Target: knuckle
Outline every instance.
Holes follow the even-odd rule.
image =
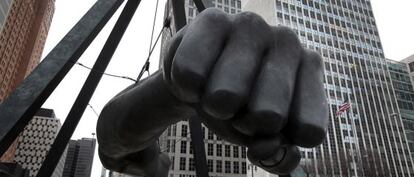
[[[199,14],[199,18],[206,23],[215,24],[226,24],[230,25],[229,20],[229,14],[227,14],[220,10],[215,8],[209,8],[203,11],[203,12]]]
[[[306,63],[306,64],[314,66],[313,67],[313,68],[320,69],[322,69],[323,62],[322,58],[319,53],[316,52],[311,50],[305,49],[305,55],[304,59]]]
[[[270,32],[270,26],[266,23],[264,19],[258,15],[252,12],[244,12],[240,13],[235,16],[234,25],[237,27],[243,27],[254,28],[255,30],[264,31],[269,30]],[[269,34],[268,32],[267,34]]]
[[[263,23],[264,21],[260,16],[252,12],[243,12],[241,13],[240,13],[236,15],[236,19],[243,21],[246,21],[259,22]]]
[[[272,34],[271,28],[262,17],[252,12],[243,12],[236,15],[233,21],[233,31],[239,34],[238,37],[248,38],[252,40],[252,41],[259,42],[260,46],[268,46],[269,43],[270,45],[270,40],[269,36],[273,35]]]
[[[302,48],[300,42],[299,38],[293,30],[287,27],[283,26],[276,26],[278,27],[274,27],[274,31],[276,39],[278,46],[284,47],[283,46],[295,48],[299,49]]]

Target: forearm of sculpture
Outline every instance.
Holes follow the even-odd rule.
[[[156,171],[163,162],[165,164],[167,159],[160,159],[159,148],[154,144],[159,136],[169,125],[193,115],[192,109],[174,97],[170,92],[163,80],[162,72],[158,72],[139,83],[131,86],[126,89],[113,98],[103,109],[98,121],[97,132],[97,136],[99,144],[99,153],[103,164],[111,169],[114,169],[118,171],[136,174],[145,174],[152,173],[147,170]]]

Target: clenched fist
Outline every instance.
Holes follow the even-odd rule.
[[[285,27],[271,27],[260,17],[255,14],[246,12],[235,15],[230,15],[215,9],[207,9],[196,17],[193,22],[177,33],[172,39],[164,59],[162,69],[145,80],[124,90],[112,99],[104,108],[99,119],[97,127],[100,157],[105,167],[117,171],[148,176],[165,176],[168,172],[168,157],[160,152],[155,143],[159,135],[171,124],[198,115],[206,126],[224,139],[236,144],[248,147],[248,157],[251,162],[272,173],[281,174],[288,174],[299,164],[300,156],[297,146],[306,147],[314,147],[320,144],[324,139],[328,123],[328,108],[323,88],[322,60],[318,54],[302,48],[294,32]]]

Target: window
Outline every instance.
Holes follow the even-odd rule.
[[[213,172],[213,160],[209,159],[207,161],[208,170],[209,172]]]
[[[187,129],[188,129],[187,125],[182,125],[181,134],[182,137],[186,137],[187,135]]]
[[[194,158],[189,158],[189,171],[195,171],[195,167]]]
[[[246,166],[246,162],[242,162],[242,174],[246,174],[247,173]]]
[[[239,147],[237,146],[233,146],[233,157],[238,158],[239,156]]]
[[[170,152],[170,140],[167,140],[167,148],[166,146],[167,152]]]
[[[188,11],[188,15],[189,17],[193,17],[194,10],[192,9],[194,8],[189,8]]]
[[[222,155],[222,145],[220,144],[216,144],[216,156],[221,157]]]
[[[185,170],[186,166],[186,158],[182,157],[180,157],[180,162],[179,166],[180,170]]]
[[[246,148],[245,147],[241,147],[241,152],[242,158],[246,158]]]
[[[172,136],[176,136],[176,125],[173,125]]]
[[[225,145],[225,157],[230,157],[230,145]]]
[[[171,170],[174,170],[175,165],[174,161],[175,163],[175,159],[173,155],[170,160],[171,164]]]
[[[231,173],[231,162],[229,161],[225,161],[225,173]]]
[[[414,62],[410,62],[412,63],[409,63],[409,67],[411,73],[412,72],[414,71]]]
[[[181,141],[181,148],[180,152],[184,154],[187,152],[187,142],[185,141]]]
[[[209,142],[208,147],[208,151],[207,152],[209,153],[207,153],[209,156],[213,156],[213,144],[210,144]]]
[[[229,5],[229,0],[224,0],[225,5]]]
[[[239,162],[235,161],[233,163],[233,173],[238,174],[239,174]]]
[[[210,130],[208,130],[208,138],[209,140],[213,140],[214,139],[214,135],[212,131]]]
[[[216,163],[216,171],[217,173],[221,173],[222,171],[222,161],[221,160],[217,160]]]
[[[172,143],[171,147],[171,151],[169,152],[175,152],[175,150],[176,140],[172,140],[172,141],[171,145]]]

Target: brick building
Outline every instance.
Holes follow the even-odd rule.
[[[54,10],[54,0],[2,0],[0,3],[0,102],[2,102],[36,66],[40,61],[47,34],[51,23]],[[16,147],[16,143],[14,143],[0,160],[1,161],[12,162],[14,157],[14,152]]]

